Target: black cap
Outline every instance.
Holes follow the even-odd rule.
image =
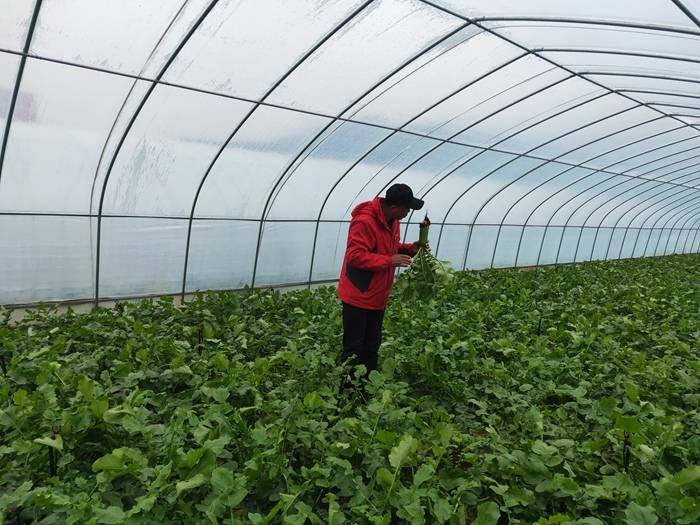
[[[411,188],[405,184],[395,184],[387,189],[385,199],[386,204],[391,205],[405,206],[411,209],[419,210],[424,206],[424,201],[414,197]]]

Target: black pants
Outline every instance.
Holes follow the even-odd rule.
[[[343,361],[350,359],[353,365],[364,365],[368,372],[377,369],[378,353],[382,337],[382,326],[384,314],[384,310],[369,310],[353,306],[343,302],[343,351],[341,357]]]

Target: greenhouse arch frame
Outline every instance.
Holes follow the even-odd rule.
[[[459,269],[503,268],[700,252],[700,4],[697,0],[593,1],[584,6],[547,0],[526,3],[442,0],[284,1],[171,0],[142,7],[136,0],[99,3],[88,0],[19,0],[7,5],[0,29],[0,304],[15,306],[41,302],[100,301],[155,295],[186,295],[198,290],[239,289],[248,286],[292,286],[334,282],[339,274],[351,212],[358,203],[379,196],[394,182],[408,183],[423,200],[434,226],[433,252]],[[423,211],[408,216],[402,234],[410,240],[416,235]]]

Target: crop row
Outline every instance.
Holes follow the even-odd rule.
[[[609,263],[590,263],[529,271],[499,270],[459,273],[430,300],[391,300],[387,313],[379,372],[372,373],[363,398],[354,384],[339,386],[346,367],[338,361],[341,328],[340,307],[331,288],[282,294],[259,290],[203,294],[181,307],[166,299],[127,303],[81,315],[40,308],[13,325],[7,312],[0,326],[0,523],[223,523],[355,524],[425,523],[631,525],[700,523],[700,256],[689,255]]]

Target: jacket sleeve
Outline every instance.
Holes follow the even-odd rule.
[[[350,226],[348,239],[347,252],[347,261],[349,265],[359,269],[374,271],[385,269],[391,267],[391,256],[371,252],[374,245],[374,239],[370,228],[366,223],[359,221],[353,221]]]
[[[416,254],[418,250],[415,247],[413,243],[399,243],[398,253],[405,254],[412,256]]]

